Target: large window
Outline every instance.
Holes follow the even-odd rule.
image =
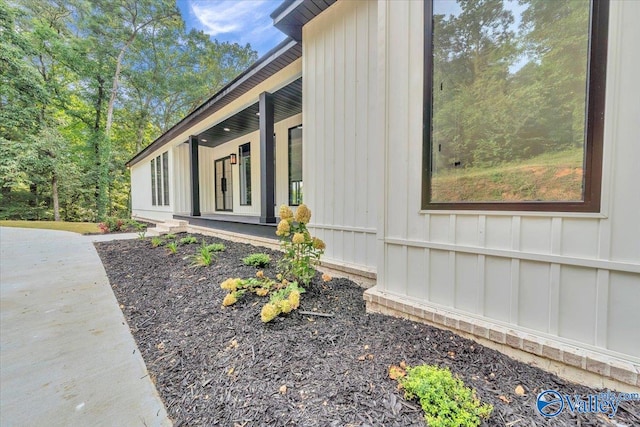
[[[250,143],[246,143],[239,147],[239,159],[240,199],[240,205],[251,205],[251,166]]]
[[[151,182],[152,204],[154,206],[169,206],[169,168],[168,151],[151,160]]]
[[[608,0],[481,0],[475,1],[427,0],[425,4],[425,83],[423,175],[423,209],[493,209],[516,210],[599,211],[600,201]]]
[[[289,184],[289,205],[294,206],[302,204],[303,200],[302,164],[302,125],[289,129],[288,142],[288,164],[289,176],[288,180]]]

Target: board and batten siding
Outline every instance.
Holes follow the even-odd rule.
[[[132,218],[151,219],[149,220],[163,221],[173,218],[173,209],[175,197],[175,191],[173,173],[175,169],[173,163],[174,159],[172,150],[166,147],[154,152],[143,161],[135,164],[130,169],[132,208]],[[169,206],[156,206],[152,205],[151,180],[151,160],[162,155],[165,151],[169,151]]]
[[[199,146],[200,200],[202,214],[215,213],[215,182],[214,177],[215,171],[214,162],[219,159],[227,157],[234,152],[238,157],[238,164],[232,165],[233,211],[222,212],[227,215],[260,216],[260,199],[261,195],[260,182],[260,135],[258,130],[243,136],[213,148],[203,146]],[[288,203],[288,130],[302,124],[302,114],[297,114],[274,124],[276,147],[276,206]],[[246,143],[251,143],[251,176],[252,204],[248,206],[240,205],[239,152],[239,146]],[[189,165],[187,157],[186,169],[188,178]]]
[[[397,0],[378,4],[380,107],[380,134],[383,138],[384,178],[377,191],[383,191],[383,211],[378,224],[379,250],[383,261],[378,267],[377,287],[380,291],[401,296],[439,308],[481,319],[516,330],[638,363],[640,359],[640,203],[640,168],[636,165],[640,155],[640,80],[637,75],[640,64],[637,48],[640,32],[635,17],[640,16],[640,2],[611,2],[606,98],[602,211],[598,214],[437,211],[421,211],[423,44],[423,2]],[[315,87],[307,78],[305,96]],[[325,102],[343,109],[342,104],[332,99]],[[363,185],[363,178],[359,177],[357,186]]]
[[[312,233],[326,242],[325,261],[374,272],[376,268],[376,231],[378,208],[378,195],[382,183],[380,170],[377,166],[382,155],[375,117],[372,113],[378,108],[376,71],[377,67],[377,3],[373,1],[338,1],[303,27],[303,163],[304,201],[313,212],[311,227]]]

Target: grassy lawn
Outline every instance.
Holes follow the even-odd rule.
[[[573,201],[582,199],[583,159],[582,148],[560,152],[543,154],[534,158],[518,162],[506,163],[492,167],[479,167],[457,170],[443,171],[434,176],[432,181],[434,200],[443,201]]]
[[[31,221],[9,220],[0,221],[0,226],[7,227],[29,228],[44,229],[75,232],[80,234],[99,233],[100,231],[97,224],[85,222],[66,222],[44,221]]]

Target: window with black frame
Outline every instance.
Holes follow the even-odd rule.
[[[250,142],[239,146],[239,171],[240,193],[240,205],[251,205],[251,163]]]
[[[302,125],[289,129],[288,142],[288,147],[289,191],[289,205],[296,206],[303,203],[303,192],[302,169]]]
[[[604,97],[608,11],[608,0],[591,1],[587,0],[488,0],[468,1],[434,0],[425,2],[425,83],[423,175],[423,209],[551,210],[597,212],[600,207]]]

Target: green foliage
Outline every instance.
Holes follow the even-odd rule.
[[[254,253],[244,258],[243,261],[244,265],[253,266],[257,268],[265,268],[270,264],[271,260],[270,256],[266,254],[262,253]]]
[[[226,248],[224,244],[220,243],[213,243],[215,244],[210,244],[206,246],[208,251],[213,252],[222,252],[226,250]],[[203,239],[203,241],[203,246],[205,243]]]
[[[158,236],[154,236],[153,238],[152,236],[151,243],[152,247],[155,248],[163,245],[164,244],[164,240],[160,237]]]
[[[172,240],[176,239],[176,235],[174,234],[168,233],[163,236],[165,240]]]
[[[177,242],[173,241],[166,243],[165,247],[169,252],[171,254],[176,254],[177,252],[178,245]]]
[[[194,244],[198,242],[197,238],[193,236],[189,235],[180,239],[180,244],[183,245]]]
[[[173,0],[126,0],[114,2],[107,0],[17,0],[9,2],[0,0],[0,218],[17,219],[60,219],[70,221],[103,221],[108,217],[130,217],[129,173],[124,164],[138,151],[156,138],[255,61],[257,54],[248,46],[214,41],[201,32],[187,32]]]
[[[281,220],[277,228],[276,233],[280,238],[280,244],[285,254],[278,265],[279,270],[284,277],[301,283],[304,285],[308,285],[316,274],[315,266],[320,263],[320,258],[324,252],[325,246],[324,242],[318,238],[312,237],[307,228],[307,225],[311,217],[311,212],[306,205],[302,204],[297,208],[295,216],[288,206],[283,205],[280,209],[280,216]]]
[[[471,388],[466,387],[460,379],[453,376],[448,369],[429,365],[421,365],[406,368],[406,376],[397,378],[405,392],[405,399],[418,399],[423,409],[427,423],[431,427],[463,427],[479,426],[482,418],[488,418],[494,408],[490,405],[481,403]]]
[[[127,220],[113,217],[108,217],[97,226],[101,229],[103,233],[110,233],[122,231],[123,228],[127,222]]]
[[[201,246],[196,254],[192,255],[193,266],[200,266],[205,267],[211,265],[216,258],[214,250],[209,246],[213,245],[207,245],[203,239]]]

